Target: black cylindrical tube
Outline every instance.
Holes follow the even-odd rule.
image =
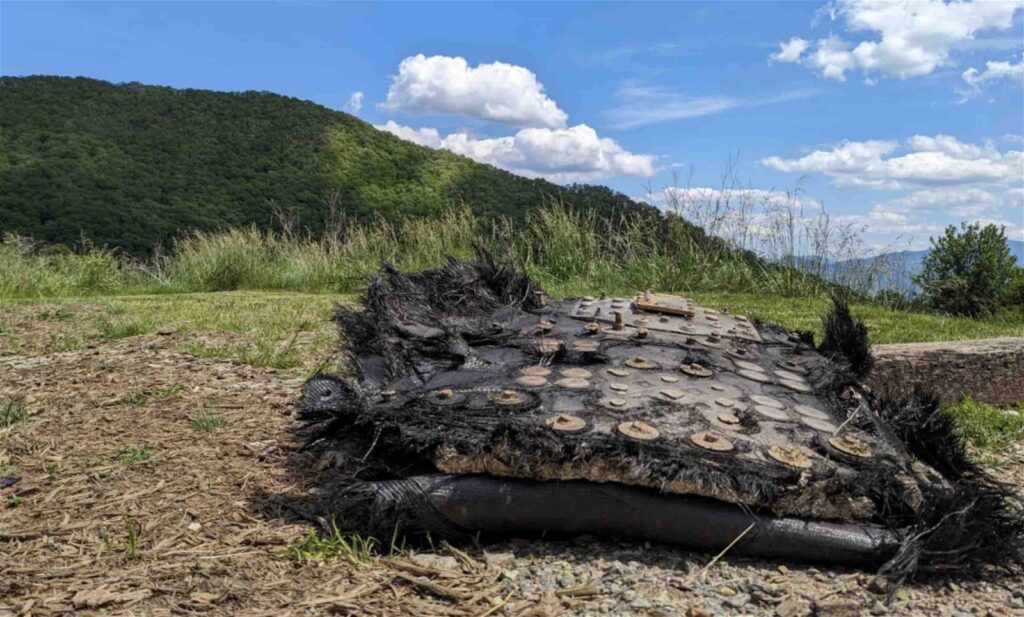
[[[502,479],[489,476],[421,476],[378,484],[376,494],[391,504],[384,509],[391,510],[404,493],[420,511],[406,517],[406,523],[427,528],[407,530],[441,532],[456,528],[471,532],[487,532],[509,534],[541,534],[614,536],[679,544],[693,549],[718,552],[742,535],[730,553],[857,566],[877,566],[893,556],[901,537],[891,530],[865,524],[843,524],[758,515],[733,504],[700,497],[660,493],[652,490],[621,485],[584,482],[544,482]]]

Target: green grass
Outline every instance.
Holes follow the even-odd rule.
[[[65,321],[71,320],[76,314],[63,308],[59,308],[51,310],[44,310],[36,315],[36,319],[40,321],[48,321],[50,320]]]
[[[330,534],[323,537],[317,535],[314,531],[310,530],[307,536],[289,547],[288,554],[301,561],[320,561],[327,562],[340,560],[356,566],[370,564],[374,562],[378,554],[378,542],[375,538],[354,534],[343,533],[332,523]]]
[[[117,339],[140,335],[152,331],[152,324],[144,320],[134,316],[130,317],[118,315],[101,315],[95,319],[96,330],[101,337],[105,339]]]
[[[1011,442],[1024,439],[1024,405],[1019,405],[1012,409],[1017,415],[981,402],[967,398],[945,410],[954,420],[961,437],[981,450],[999,450]]]
[[[828,289],[818,278],[758,260],[701,235],[699,231],[677,220],[666,223],[636,213],[613,221],[555,204],[530,211],[524,223],[476,218],[467,207],[450,209],[432,218],[336,227],[331,233],[311,237],[246,228],[214,233],[196,233],[178,241],[171,252],[145,261],[119,259],[113,254],[96,248],[79,254],[41,248],[27,240],[9,235],[0,242],[0,298],[40,298],[244,290],[280,290],[304,292],[352,293],[361,289],[384,260],[403,270],[419,270],[443,264],[447,256],[470,257],[478,245],[503,258],[513,258],[550,292],[563,295],[593,290],[619,294],[645,288],[726,291],[752,290],[775,295],[822,295]],[[112,323],[103,327],[111,330],[110,338],[134,326]],[[136,321],[135,329],[144,328],[146,322]]]
[[[0,428],[6,428],[11,427],[25,420],[28,415],[25,409],[23,397],[15,396],[0,402]]]
[[[229,424],[227,420],[217,415],[212,413],[205,409],[201,409],[192,419],[192,426],[196,431],[203,432],[211,431],[217,429],[226,427]]]
[[[119,449],[115,457],[118,462],[127,465],[148,460],[151,456],[153,451],[153,446],[149,445],[136,446],[134,445],[127,445]]]
[[[184,386],[177,384],[166,388],[151,390],[145,390],[134,393],[126,397],[117,400],[114,404],[134,407],[143,405],[151,401],[171,398],[178,395],[184,391]]]

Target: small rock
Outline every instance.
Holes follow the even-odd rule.
[[[485,560],[488,565],[492,567],[497,567],[515,560],[514,554],[510,552],[496,552],[494,553],[485,553]]]
[[[191,522],[187,527],[188,530],[193,532],[197,532],[201,530],[202,526],[199,522]]]
[[[830,602],[815,603],[815,614],[820,615],[826,615],[830,617],[859,617],[861,613],[861,604],[849,601],[832,601]]]
[[[162,336],[168,336],[177,333],[178,330],[175,328],[167,326],[160,328],[156,330],[156,334]]]
[[[777,569],[780,573],[784,575],[788,575],[789,573],[789,569],[787,566],[783,565],[779,565]]]
[[[433,568],[449,570],[460,570],[459,563],[454,557],[446,555],[438,555],[428,553],[413,555],[412,559],[416,564],[426,568]]]
[[[513,581],[517,580],[519,574],[518,570],[514,569],[508,569],[502,571],[501,576],[504,580]]]
[[[803,617],[810,614],[810,610],[807,604],[792,598],[790,598],[780,603],[775,609],[775,615],[778,617]]]
[[[726,599],[725,602],[728,606],[739,609],[749,603],[751,596],[746,593],[739,593]]]
[[[721,595],[728,597],[737,596],[737,591],[731,587],[727,586],[722,586],[718,590]]]
[[[652,603],[648,600],[641,597],[639,597],[630,602],[630,607],[636,609],[646,609],[652,607]]]
[[[706,609],[699,607],[692,606],[687,609],[686,613],[686,617],[713,617],[713,613]]]
[[[866,588],[873,593],[880,594],[886,594],[890,588],[890,582],[886,579],[877,575],[869,581]]]

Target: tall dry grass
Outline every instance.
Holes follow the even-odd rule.
[[[122,259],[109,251],[93,248],[74,253],[37,246],[20,237],[8,236],[0,243],[0,297],[59,297],[112,294],[244,290],[277,290],[347,293],[359,290],[384,260],[411,272],[442,264],[447,256],[472,257],[475,247],[485,248],[500,258],[513,260],[553,293],[562,295],[600,292],[621,294],[649,288],[670,291],[744,291],[786,296],[825,296],[829,288],[813,273],[754,258],[748,242],[731,239],[729,224],[740,230],[735,207],[719,198],[717,202],[675,204],[679,217],[669,216],[667,222],[651,216],[629,215],[613,221],[555,203],[529,212],[524,223],[480,220],[467,207],[454,208],[432,218],[412,219],[399,223],[382,221],[351,225],[339,220],[317,236],[295,232],[296,226],[284,221],[282,232],[247,228],[218,232],[198,232],[178,240],[169,252],[144,261]],[[695,220],[726,241],[703,235],[685,220]]]

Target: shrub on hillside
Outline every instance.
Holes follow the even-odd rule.
[[[921,289],[923,300],[933,308],[950,314],[976,316],[996,313],[1007,306],[1011,280],[1015,269],[1015,260],[1006,241],[1004,229],[992,224],[984,226],[963,223],[959,231],[952,225],[947,227],[943,236],[931,239],[932,249],[924,260],[922,272],[913,280]]]

